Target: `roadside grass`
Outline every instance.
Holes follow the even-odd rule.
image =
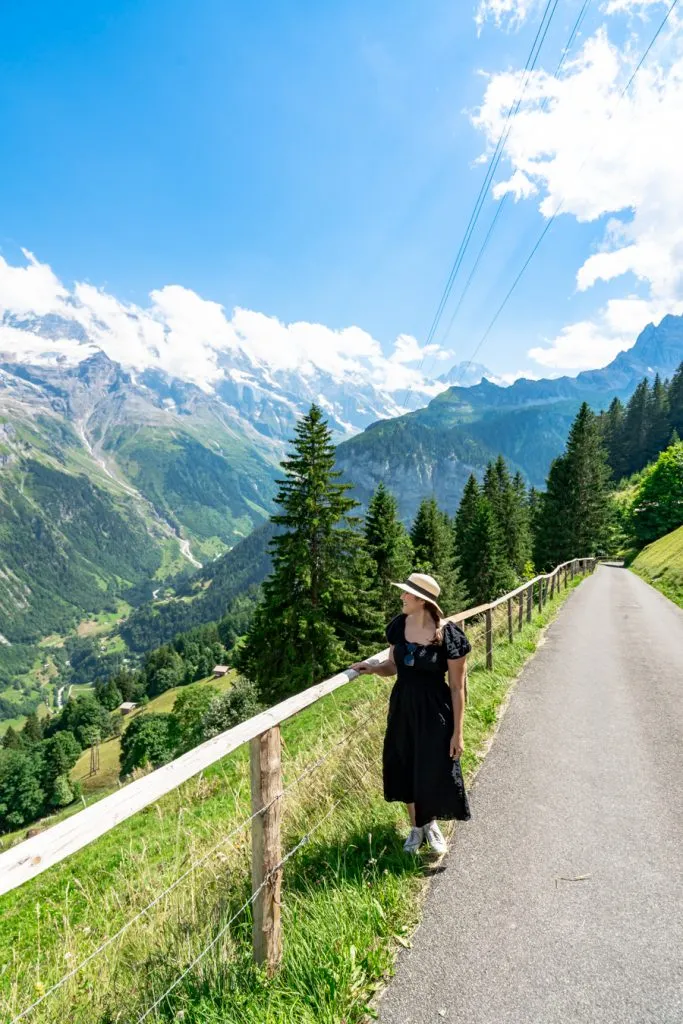
[[[683,526],[682,526],[644,548],[630,564],[630,569],[683,609]]]
[[[362,676],[283,725],[283,766],[286,786],[319,757],[327,755],[326,762],[283,798],[283,851],[291,850],[329,811],[329,816],[284,868],[282,913],[285,945],[282,968],[271,980],[251,963],[250,911],[242,912],[226,927],[250,894],[248,829],[226,839],[249,812],[249,750],[242,748],[74,856],[0,900],[0,1014],[11,1019],[195,864],[186,878],[108,948],[33,1011],[29,1019],[42,1023],[66,1019],[75,1024],[135,1023],[212,942],[208,952],[146,1020],[206,1024],[356,1024],[374,1012],[370,1003],[416,924],[430,864],[428,858],[413,860],[403,855],[404,809],[382,801],[380,755],[390,680]],[[463,767],[470,781],[483,757],[511,683],[536,647],[542,629],[555,615],[568,593],[563,590],[538,614],[508,643],[505,611],[495,620],[494,670],[485,670],[481,623],[467,631],[476,644],[470,664]],[[347,742],[334,746],[353,729]]]

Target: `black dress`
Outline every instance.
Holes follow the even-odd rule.
[[[394,651],[394,660],[397,667],[397,680],[391,692],[383,754],[384,800],[415,804],[416,824],[421,827],[434,818],[469,820],[471,815],[459,760],[450,758],[450,743],[455,727],[450,689],[446,681],[447,661],[467,656],[471,647],[463,631],[453,623],[446,623],[443,629],[443,643],[430,645],[408,644],[405,639],[406,614],[400,614],[388,625],[386,636]]]

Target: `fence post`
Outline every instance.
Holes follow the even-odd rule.
[[[268,808],[252,820],[252,894],[266,883],[253,903],[253,955],[256,963],[265,964],[269,975],[275,972],[281,960],[282,946],[280,904],[282,869],[276,869],[281,859],[281,802],[278,798],[282,791],[280,726],[275,726],[250,741],[252,813]]]
[[[512,643],[513,641],[513,620],[512,599],[508,597],[507,603],[508,625],[508,630],[509,642]]]
[[[538,607],[539,615],[542,611],[543,607],[543,579],[538,580]]]
[[[533,592],[533,583],[531,583],[527,589],[527,622],[530,623],[532,618]]]
[[[491,607],[487,608],[485,613],[486,619],[486,666],[488,670],[493,669],[493,641],[492,618]]]
[[[518,631],[521,632],[523,627],[524,601],[524,591],[521,591],[519,595],[518,622]]]
[[[554,572],[551,578],[550,597],[551,601],[554,597],[555,591],[556,573]]]

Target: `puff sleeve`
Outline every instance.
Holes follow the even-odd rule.
[[[456,660],[466,656],[471,650],[471,646],[465,634],[461,628],[454,623],[448,622],[444,627],[443,633],[447,659],[450,660]]]

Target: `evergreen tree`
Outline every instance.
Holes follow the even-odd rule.
[[[672,431],[676,431],[679,437],[683,436],[683,361],[675,373],[670,383],[668,390],[669,416],[669,424]]]
[[[281,511],[271,519],[280,530],[271,541],[272,574],[263,585],[263,596],[243,645],[235,652],[234,663],[269,699],[296,692],[329,676],[349,661],[349,651],[357,652],[374,631],[376,640],[380,629],[378,612],[372,608],[368,575],[369,563],[353,512],[358,504],[348,495],[349,486],[339,482],[340,473],[335,470],[335,448],[321,410],[315,405],[297,424],[292,452],[282,464],[284,474],[275,500]]]
[[[565,454],[553,461],[548,478],[546,491],[541,500],[539,535],[537,541],[539,568],[548,569],[554,565],[572,558],[595,554],[606,546],[612,517],[608,485],[610,473],[600,428],[595,415],[584,402],[570,430]]]
[[[469,596],[471,604],[475,606],[492,600],[506,591],[511,583],[509,566],[507,564],[497,519],[491,502],[485,493],[481,493],[478,499],[470,536],[468,543],[476,554],[469,567]]]
[[[473,605],[477,603],[473,595],[477,587],[476,576],[478,557],[476,527],[481,490],[475,477],[472,473],[467,482],[456,514],[454,528],[456,549],[462,581],[465,588],[467,604]]]
[[[648,383],[645,378],[637,387],[627,406],[624,422],[623,442],[624,456],[624,475],[629,476],[640,469],[647,461],[646,453],[648,449],[650,398]]]
[[[441,510],[434,498],[426,498],[420,504],[410,534],[414,552],[414,570],[432,575],[440,585],[441,589],[439,604],[448,615],[461,608],[465,597],[455,558],[453,526],[447,514]]]
[[[603,437],[614,479],[618,481],[624,476],[626,467],[624,447],[624,432],[625,412],[623,404],[620,399],[615,397],[611,403],[608,410],[601,418],[601,422]]]
[[[512,539],[510,547],[511,565],[520,579],[526,578],[533,556],[533,535],[530,503],[525,484],[521,473],[517,472],[513,478],[512,487],[514,498],[512,518]]]
[[[27,717],[21,733],[23,739],[29,744],[39,743],[43,736],[43,729],[36,712],[31,712]]]
[[[23,749],[23,744],[21,738],[11,725],[10,725],[3,736],[1,746],[5,749]]]
[[[671,428],[669,416],[669,400],[667,387],[661,380],[658,373],[653,383],[652,389],[649,394],[647,446],[644,455],[644,462],[647,463],[655,459],[667,446],[671,433]]]
[[[371,589],[376,597],[376,603],[386,622],[400,611],[400,592],[390,583],[403,581],[412,572],[413,560],[413,548],[406,530],[398,518],[398,506],[394,497],[381,482],[369,504],[365,522],[365,545],[372,562]]]

